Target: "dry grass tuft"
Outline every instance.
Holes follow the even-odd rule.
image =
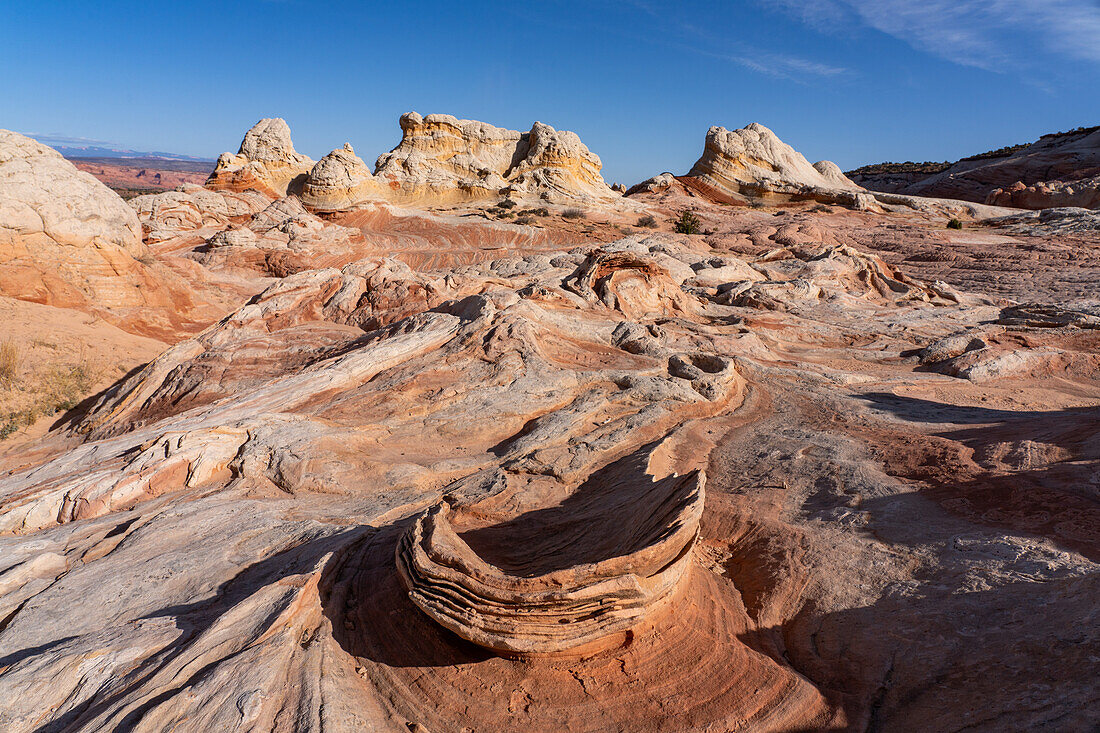
[[[16,432],[30,426],[41,418],[72,410],[90,393],[99,378],[82,354],[76,364],[51,367],[17,385],[14,379],[20,358],[20,349],[12,341],[0,344],[0,370],[7,374],[8,364],[14,364],[10,369],[12,376],[8,381],[9,388],[18,388],[30,400],[23,402],[21,409],[0,413],[0,440],[4,440]]]
[[[9,339],[0,344],[0,384],[9,387],[13,384],[18,373],[21,360],[21,350],[15,342]]]

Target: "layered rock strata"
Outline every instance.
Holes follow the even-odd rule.
[[[265,118],[256,123],[245,135],[236,155],[226,152],[220,156],[205,185],[210,189],[219,190],[244,191],[253,189],[273,197],[280,197],[299,190],[314,165],[313,160],[296,152],[292,143],[290,129],[286,121],[280,118]]]
[[[781,140],[769,129],[757,123],[752,123],[746,127],[731,131],[719,126],[713,126],[708,130],[703,154],[687,174],[727,194],[741,195],[783,194],[810,197],[832,191],[858,192],[863,190],[843,175],[837,166],[829,161],[821,161],[812,165],[799,153]]]
[[[302,188],[301,196],[302,202],[315,211],[326,212],[347,210],[367,200],[380,200],[384,198],[384,190],[363,160],[358,157],[350,144],[346,143],[343,147],[334,150],[322,158],[311,170]]]
[[[1011,186],[992,190],[986,198],[985,203],[991,205],[1030,209],[1040,209],[1070,207],[1087,208],[1091,209],[1100,208],[1100,175],[1079,180],[1038,182],[1032,185],[1026,185],[1020,180]]]
[[[53,149],[12,131],[0,130],[0,294],[18,299],[96,313],[129,330],[160,337],[183,325],[195,305],[186,285],[157,265],[150,251],[143,242],[137,215],[120,197],[89,174],[79,171]]]
[[[511,194],[531,196],[558,203],[581,201],[613,201],[620,197],[601,179],[601,160],[583,144],[575,133],[557,130],[537,121],[527,133],[500,128],[481,122],[440,114],[420,115],[411,111],[401,117],[402,140],[398,146],[378,159],[375,174],[388,189],[388,199],[398,203],[443,204],[465,202]]]
[[[534,575],[501,569],[472,549],[453,528],[455,510],[445,501],[422,513],[397,548],[397,568],[413,602],[436,622],[473,643],[503,654],[556,654],[593,645],[639,624],[646,617],[658,613],[670,600],[689,567],[703,507],[704,474],[695,472],[683,477],[673,476],[641,486],[623,497],[628,502],[597,518],[572,516],[591,537],[573,537],[570,545],[576,564],[550,572]],[[544,527],[544,533],[556,534],[564,528]],[[581,557],[575,557],[577,545],[585,549]],[[539,542],[539,537],[528,537],[526,541]]]
[[[873,190],[914,196],[937,197],[1033,208],[1068,206],[1097,206],[1080,202],[1100,172],[1100,125],[1045,135],[1033,143],[1008,147],[968,157],[944,166],[931,164],[935,172],[900,174],[880,171],[884,167],[898,167],[894,164],[870,166],[851,173],[859,183]]]

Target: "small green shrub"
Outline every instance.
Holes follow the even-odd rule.
[[[9,413],[0,424],[0,441],[5,440],[17,431],[21,427],[17,419],[17,413]]]
[[[651,215],[647,215],[639,218],[635,226],[643,228],[657,228],[657,220]]]
[[[586,219],[587,215],[585,211],[577,208],[570,208],[562,211],[562,217],[566,219]]]
[[[498,207],[502,209],[509,209],[513,208],[517,205],[516,202],[510,199],[504,199],[497,204]]]
[[[532,217],[524,215],[517,218],[516,224],[520,225],[529,226],[534,225],[535,221]]]
[[[963,229],[963,222],[956,218],[951,218],[947,224],[947,228],[952,229],[959,230]]]
[[[678,233],[694,235],[700,233],[700,221],[693,210],[685,210],[678,219],[674,223],[674,231]]]

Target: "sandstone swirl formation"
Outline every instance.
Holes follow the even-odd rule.
[[[314,211],[339,211],[349,209],[364,201],[373,199],[378,200],[384,197],[383,189],[362,159],[357,156],[350,144],[346,143],[343,147],[334,150],[319,161],[311,170],[302,187],[301,200]]]
[[[703,507],[703,476],[698,471],[689,475],[633,484],[640,477],[627,475],[628,491],[611,486],[588,487],[602,495],[582,497],[584,506],[572,506],[569,513],[556,512],[560,527],[544,516],[526,524],[515,522],[509,537],[500,537],[495,551],[511,562],[503,569],[469,546],[456,530],[455,511],[444,501],[420,516],[398,547],[397,567],[414,603],[434,620],[464,638],[497,652],[513,654],[556,654],[596,645],[619,632],[624,632],[659,613],[667,605],[688,569]],[[549,557],[558,565],[573,564],[544,572]]]
[[[0,129],[0,294],[18,299],[96,313],[130,329],[157,337],[188,329],[199,310],[187,285],[157,264],[142,238],[142,229],[133,210],[120,197],[89,174],[81,172],[54,150],[15,132]]]
[[[703,154],[687,175],[726,194],[745,194],[757,195],[773,193],[811,196],[816,190],[822,193],[833,190],[856,191],[863,190],[843,175],[835,164],[825,160],[811,165],[801,154],[783,142],[769,129],[757,123],[752,123],[746,127],[731,131],[719,126],[711,127],[707,133]]]
[[[235,191],[254,189],[270,196],[279,197],[299,190],[314,164],[311,159],[296,152],[292,143],[290,129],[285,120],[278,118],[265,118],[256,123],[245,135],[237,154],[223,153],[219,158],[206,183],[207,188]]]
[[[761,195],[667,174],[606,205],[581,198],[585,219],[511,191],[430,212],[399,204],[402,175],[378,174],[386,202],[345,195],[370,179],[350,149],[328,155],[308,194],[188,188],[139,199],[96,230],[157,278],[217,298],[206,319],[140,344],[83,312],[0,297],[0,731],[15,733],[274,731],[724,732],[1097,730],[1100,687],[1094,674],[1100,586],[1100,216],[1082,208],[1023,212],[886,194],[860,205],[867,192],[796,187],[759,159]],[[491,187],[564,174],[575,155],[557,134],[520,136],[421,120],[405,161],[439,176],[439,196],[483,196]],[[89,350],[112,371],[26,428],[13,422],[30,368],[11,364],[12,340],[54,390],[70,374],[40,356]],[[16,174],[18,196],[1,201],[80,204],[34,188],[53,158]],[[62,229],[5,231],[48,254]],[[686,209],[698,218],[699,234],[670,231]],[[164,318],[165,309],[145,304],[128,312]],[[814,174],[837,183],[835,168],[819,163]]]
[[[375,174],[388,189],[388,198],[398,203],[447,204],[496,197],[507,194],[528,195],[557,203],[614,201],[620,197],[600,177],[601,161],[572,132],[560,131],[537,121],[526,134],[471,120],[460,120],[450,115],[432,114],[425,117],[411,111],[400,118],[402,139],[398,147],[378,158]]]

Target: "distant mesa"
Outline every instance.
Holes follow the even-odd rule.
[[[226,152],[220,156],[206,184],[207,188],[218,190],[242,191],[254,189],[276,198],[299,191],[314,164],[313,160],[296,152],[292,143],[290,129],[286,121],[280,118],[265,118],[256,123],[246,134],[236,155]]]
[[[1097,179],[1100,175],[1100,125],[1045,135],[1035,142],[1009,146],[962,158],[954,163],[883,163],[865,166],[848,173],[859,184],[875,191],[919,196],[940,197],[1004,206],[1034,209],[1069,206],[1100,209]]]

